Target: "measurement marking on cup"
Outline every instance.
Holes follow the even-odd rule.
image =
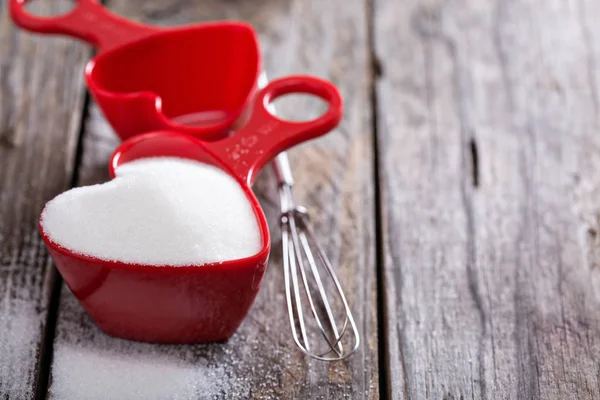
[[[269,122],[263,125],[259,128],[257,130],[258,133],[262,135],[267,135],[269,134],[281,124],[277,121],[269,121]]]
[[[227,148],[226,152],[229,154],[230,159],[235,161],[239,159],[243,155],[248,154],[253,147],[258,144],[259,141],[257,135],[252,135],[241,139],[241,143],[236,144],[233,148]]]
[[[257,144],[258,142],[258,138],[255,136],[257,135],[253,135],[248,137],[242,138],[241,143],[248,148],[250,148]]]

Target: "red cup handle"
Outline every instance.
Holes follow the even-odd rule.
[[[330,82],[319,78],[310,76],[299,75],[286,77],[271,81],[268,85],[257,93],[249,121],[240,131],[227,138],[217,142],[206,143],[205,145],[221,158],[235,173],[239,177],[250,185],[252,184],[257,172],[268,162],[278,154],[297,144],[320,136],[334,129],[341,120],[343,105],[342,98],[337,88]],[[317,119],[299,122],[282,120],[271,114],[267,108],[269,103],[279,97],[294,93],[313,94],[328,103],[328,110]]]
[[[65,14],[54,17],[40,17],[33,15],[26,10],[25,5],[29,0],[10,0],[10,13],[13,20],[17,25],[29,31],[48,34],[63,34],[79,38],[92,44],[101,50],[105,50],[126,43],[155,32],[158,28],[152,27],[127,20],[112,13],[95,0],[73,0],[76,4],[73,10]]]

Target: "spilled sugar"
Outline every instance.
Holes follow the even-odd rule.
[[[167,400],[208,399],[220,393],[224,388],[223,384],[224,372],[223,368],[210,368],[197,362],[187,363],[174,357],[163,355],[156,351],[150,351],[140,354],[116,352],[64,345],[60,345],[55,349],[50,394],[52,399],[61,400],[118,400],[122,399],[135,400]]]
[[[260,250],[261,238],[256,218],[248,199],[237,181],[216,167],[189,160],[169,157],[139,159],[117,168],[116,178],[107,183],[73,189],[59,195],[46,205],[41,218],[43,230],[52,241],[74,252],[106,260],[149,265],[196,265],[242,258],[256,254]]]
[[[35,370],[34,360],[36,359],[37,345],[40,339],[40,316],[35,309],[35,302],[22,299],[10,298],[11,290],[7,290],[5,298],[0,299],[0,398],[33,398],[32,388],[35,377]],[[9,276],[8,281],[10,286],[11,277]],[[12,288],[17,292],[20,288]]]
[[[51,377],[48,400],[137,400],[173,400],[184,399],[205,400],[239,398],[248,398],[252,383],[246,378],[252,374],[247,369],[239,370],[237,352],[244,347],[246,339],[238,333],[226,343],[188,345],[156,344],[125,340],[104,334],[91,319],[67,287],[63,284],[59,317],[57,322],[51,371]]]

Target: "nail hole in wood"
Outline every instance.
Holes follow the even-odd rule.
[[[11,149],[18,147],[20,143],[19,139],[14,131],[15,130],[8,130],[10,131],[0,132],[0,146]]]
[[[472,184],[475,188],[479,187],[479,161],[478,148],[475,141],[472,137],[469,141],[470,152],[471,164],[472,180]]]
[[[372,60],[372,66],[374,75],[376,78],[380,78],[383,74],[383,67],[380,59],[376,56],[374,56]]]

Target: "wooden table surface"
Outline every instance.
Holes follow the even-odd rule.
[[[342,123],[333,133],[291,151],[290,158],[297,182],[296,195],[311,211],[318,235],[341,277],[363,339],[359,352],[346,361],[330,364],[309,360],[295,350],[287,321],[277,226],[278,199],[271,170],[263,171],[255,188],[272,227],[274,249],[260,293],[250,313],[236,335],[224,345],[158,346],[120,340],[101,334],[60,279],[39,236],[36,225],[44,203],[70,187],[107,181],[106,162],[118,141],[84,88],[82,69],[93,52],[88,45],[68,38],[33,35],[15,28],[7,12],[7,0],[0,0],[0,399],[58,398],[72,389],[57,386],[67,378],[82,379],[70,354],[119,355],[123,358],[160,354],[201,367],[218,378],[221,386],[198,384],[192,398],[341,399],[585,399],[600,398],[600,74],[600,3],[596,0],[253,0],[161,0],[107,0],[106,6],[129,18],[164,26],[219,19],[250,20],[260,34],[265,69],[272,78],[293,73],[308,73],[328,78],[340,87],[346,104]],[[280,106],[284,117],[301,117],[315,111],[315,104],[297,100]],[[188,398],[176,391],[190,389],[174,386],[171,398]]]

